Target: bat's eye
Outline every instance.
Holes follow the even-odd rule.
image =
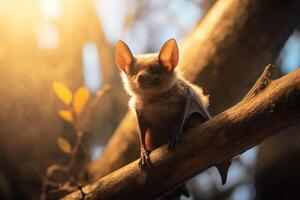
[[[153,67],[149,69],[150,73],[155,74],[159,74],[161,71],[159,68]]]
[[[138,71],[135,67],[132,71],[132,74],[135,75],[139,72]]]

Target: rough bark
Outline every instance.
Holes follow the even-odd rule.
[[[214,6],[202,22],[197,26],[195,30],[184,39],[180,45],[180,51],[181,57],[179,66],[185,73],[186,78],[203,87],[205,92],[210,95],[212,113],[218,113],[238,101],[247,90],[250,84],[257,76],[260,70],[259,66],[274,62],[277,57],[280,50],[289,36],[297,26],[300,19],[300,2],[296,0],[281,1],[277,0],[246,0],[242,1],[234,0],[220,0]],[[103,154],[91,167],[91,174],[96,179],[105,175],[121,167],[137,158],[139,149],[137,132],[136,131],[136,124],[132,115],[129,112],[108,143]],[[115,144],[121,144],[121,147]]]
[[[165,145],[151,153],[152,167],[149,171],[140,170],[136,161],[118,170],[99,180],[94,184],[84,187],[83,191],[87,194],[84,199],[153,199],[165,191],[211,166],[240,154],[258,144],[269,137],[288,127],[299,125],[300,119],[300,69],[270,83],[268,87],[256,96],[250,99],[246,99],[237,105],[214,117],[210,120],[193,129],[189,130],[186,135],[178,145],[174,151],[170,152]],[[64,198],[66,200],[81,199],[81,192],[76,192]]]

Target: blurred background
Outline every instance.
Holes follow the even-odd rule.
[[[53,164],[68,165],[73,155],[62,151],[56,139],[65,138],[70,146],[76,145],[76,126],[61,118],[57,112],[64,107],[53,90],[53,83],[58,80],[73,93],[80,87],[85,86],[89,91],[91,104],[103,87],[109,85],[110,87],[93,106],[87,127],[88,131],[84,139],[84,144],[90,163],[98,159],[102,154],[106,144],[117,128],[127,111],[128,96],[124,92],[114,58],[114,45],[121,39],[127,42],[134,54],[140,54],[158,51],[163,43],[170,38],[175,38],[182,46],[182,42],[198,26],[216,2],[216,0],[125,0],[0,0],[0,167],[0,199],[40,199],[47,168]],[[220,183],[220,179],[215,168],[211,168],[187,183],[192,194],[189,199],[224,199],[239,200],[262,199],[287,199],[300,188],[298,181],[300,174],[300,147],[299,128],[286,130],[288,137],[277,136],[235,158],[228,175],[228,182],[224,187]],[[300,66],[300,28],[296,29],[287,39],[275,62],[280,68],[276,74],[286,74]],[[216,114],[235,104],[240,98],[235,100],[211,112]],[[85,178],[87,182],[94,178]],[[259,66],[261,71],[263,66]]]

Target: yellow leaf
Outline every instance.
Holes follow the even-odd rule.
[[[79,116],[82,111],[85,105],[89,98],[89,92],[87,88],[83,87],[79,88],[76,92],[74,96],[73,106],[74,106],[75,113]]]
[[[57,141],[57,143],[61,150],[66,153],[71,153],[72,149],[72,148],[69,142],[65,139],[61,137],[59,137]]]
[[[59,114],[59,116],[63,118],[65,120],[71,123],[73,123],[74,120],[72,112],[68,110],[60,110],[58,114]]]
[[[53,84],[53,88],[55,92],[59,99],[65,103],[67,105],[69,105],[71,103],[72,99],[72,94],[70,90],[63,84],[59,82],[54,82]]]

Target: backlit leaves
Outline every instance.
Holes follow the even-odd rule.
[[[66,104],[67,105],[69,105],[71,103],[72,99],[72,94],[70,90],[63,84],[59,82],[54,82],[53,85],[53,89],[60,100]]]
[[[74,122],[74,120],[72,112],[69,110],[60,110],[58,113],[60,117],[61,117],[66,121],[72,123]]]
[[[61,137],[60,137],[57,139],[57,143],[61,150],[66,153],[71,153],[72,149],[72,148],[69,142],[65,139]]]
[[[85,106],[89,98],[89,93],[88,89],[84,87],[80,87],[76,92],[74,96],[73,104],[74,110],[77,115],[81,115],[80,114]]]

